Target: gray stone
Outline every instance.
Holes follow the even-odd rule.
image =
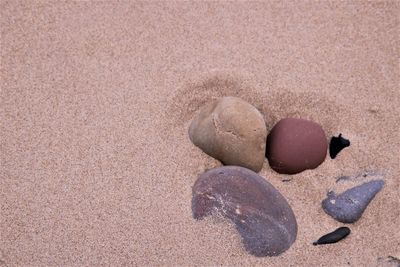
[[[345,223],[352,223],[358,220],[361,216],[368,205],[375,196],[382,188],[384,184],[384,180],[373,180],[347,190],[342,193],[337,195],[332,191],[328,193],[327,198],[322,201],[322,207],[327,214],[331,216],[338,221]]]
[[[256,172],[260,171],[263,165],[265,152],[267,131],[264,119],[260,112],[253,106],[239,98],[235,97],[224,97],[210,103],[202,108],[198,114],[194,117],[189,129],[189,136],[192,142],[207,154],[219,160],[225,165],[234,165],[248,168]]]
[[[200,175],[193,188],[192,208],[194,219],[201,219],[216,212],[227,218],[234,223],[241,237],[246,250],[251,254],[258,256],[275,256],[280,254],[287,250],[296,239],[297,231],[297,224],[295,216],[291,208],[286,200],[277,189],[256,173],[248,169],[235,166],[225,166],[210,170]]]

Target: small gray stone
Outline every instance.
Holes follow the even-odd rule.
[[[335,219],[340,222],[347,223],[352,223],[358,220],[370,202],[374,197],[382,188],[384,184],[384,180],[373,180],[347,190],[342,193],[337,195],[332,191],[327,194],[327,198],[322,201],[322,207],[327,214],[331,216]]]

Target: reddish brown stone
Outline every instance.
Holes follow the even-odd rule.
[[[274,187],[263,178],[256,173],[248,169],[235,166],[225,166],[210,170],[200,175],[193,188],[192,208],[194,219],[201,219],[215,212],[219,213],[232,221],[235,225],[242,238],[243,243],[247,251],[256,256],[275,256],[280,254],[287,250],[296,239],[297,231],[297,223],[293,212],[286,200]]]
[[[286,118],[279,121],[272,129],[267,138],[266,156],[272,169],[283,174],[296,174],[308,169],[313,169],[319,166],[325,159],[327,152],[327,140],[324,132],[322,128],[319,124],[308,120],[292,118]]]

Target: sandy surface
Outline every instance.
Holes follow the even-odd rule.
[[[399,2],[363,3],[359,2],[321,3],[300,1],[296,4],[264,3],[136,3],[130,2],[100,3],[27,3],[1,0],[1,91],[0,266],[76,266],[87,265],[190,266],[201,265],[252,266],[378,266],[390,255],[400,257],[400,237],[395,228],[399,225],[399,158],[400,144],[399,129]],[[353,143],[334,160],[327,159],[318,169],[292,176],[291,182],[281,182],[287,177],[273,172],[266,163],[260,173],[288,199],[296,215],[299,227],[298,238],[292,247],[280,257],[256,258],[244,252],[238,235],[231,225],[222,219],[193,220],[190,207],[191,189],[198,174],[220,164],[191,144],[187,134],[188,125],[195,111],[209,100],[224,95],[239,96],[256,106],[264,114],[269,128],[279,119],[288,116],[310,118],[322,124],[328,136],[341,133]],[[375,198],[359,221],[351,225],[352,233],[345,241],[332,245],[315,247],[310,244],[317,238],[341,225],[323,212],[320,203],[338,176],[355,174],[368,169],[379,169],[386,173],[384,189]]]

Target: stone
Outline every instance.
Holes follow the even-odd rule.
[[[263,116],[255,107],[239,98],[235,97],[223,97],[204,106],[194,118],[189,129],[189,134],[190,140],[204,152],[220,161],[225,165],[235,165],[248,168],[256,172],[260,171],[264,163],[265,143],[267,133],[266,126]]]
[[[349,140],[342,137],[342,133],[341,135],[340,133],[338,137],[333,136],[331,139],[329,146],[329,152],[330,156],[332,159],[336,158],[337,154],[342,150],[345,148],[350,146],[350,142]]]
[[[193,188],[192,209],[194,218],[199,220],[214,213],[218,213],[233,222],[242,239],[245,249],[251,254],[257,256],[275,256],[280,254],[287,250],[296,239],[297,233],[297,224],[295,216],[291,208],[286,200],[276,188],[256,173],[246,168],[235,166],[224,166],[209,170],[199,176]]]
[[[357,221],[361,216],[368,205],[375,196],[382,188],[384,184],[384,180],[373,180],[349,189],[340,194],[336,195],[333,191],[328,192],[327,198],[322,201],[322,207],[325,212],[332,217],[338,221],[344,223],[353,223]]]
[[[291,118],[286,118],[279,121],[272,129],[267,138],[266,152],[266,156],[272,169],[281,174],[296,174],[308,169],[315,169],[325,160],[327,152],[327,140],[324,132],[321,126],[315,122],[303,119]]]
[[[345,238],[350,234],[351,230],[347,227],[339,227],[334,231],[330,233],[326,234],[318,239],[317,241],[313,242],[313,245],[315,245],[330,244],[335,243]]]

